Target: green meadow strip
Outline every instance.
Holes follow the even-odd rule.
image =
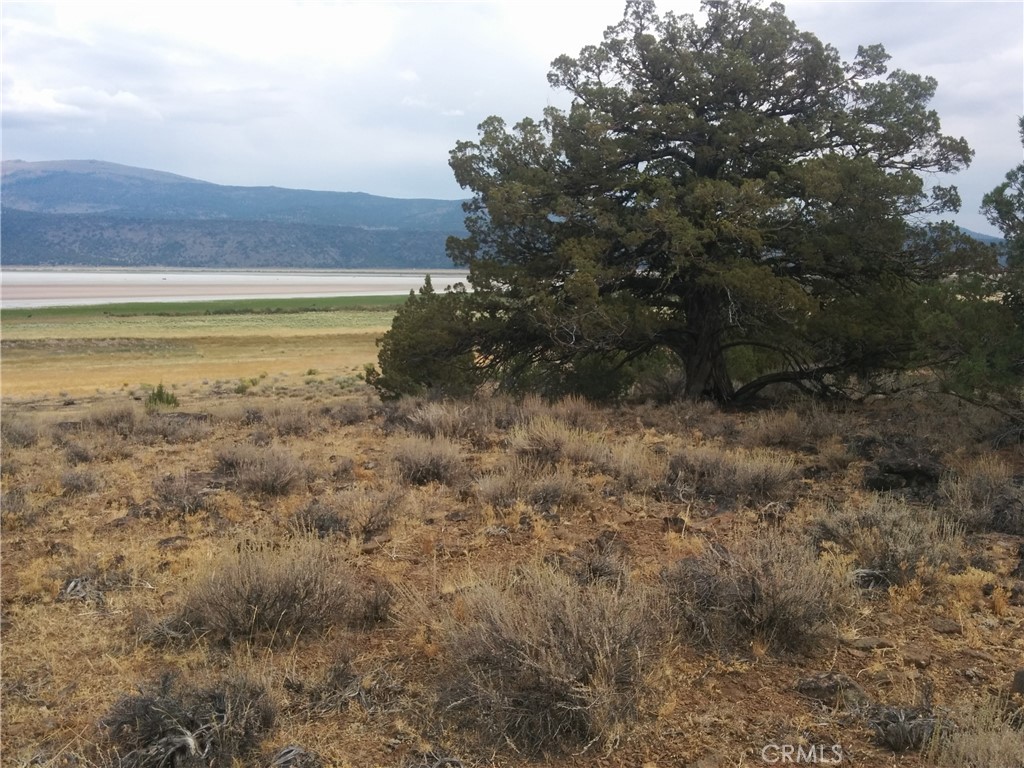
[[[135,302],[92,305],[6,309],[0,310],[0,319],[9,320],[31,317],[38,320],[50,317],[55,319],[64,318],[163,316],[167,317],[244,314],[290,314],[312,312],[328,312],[341,310],[391,313],[406,301],[407,295],[391,296],[360,296],[203,300],[179,302]]]

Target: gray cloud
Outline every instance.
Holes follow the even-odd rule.
[[[565,106],[566,95],[549,90],[545,76],[551,59],[600,40],[603,29],[621,19],[622,2],[551,0],[547,2],[318,4],[149,3],[120,6],[8,3],[3,4],[3,156],[28,160],[94,158],[160,169],[221,183],[354,190],[404,197],[463,197],[447,166],[448,153],[457,140],[475,138],[477,124],[493,113],[512,121],[540,114],[546,105]],[[788,10],[794,20],[852,59],[858,44],[884,43],[896,67],[936,77],[940,85],[934,104],[948,133],[965,136],[978,153],[972,168],[956,178],[966,205],[958,221],[974,229],[992,231],[976,211],[981,199],[1021,157],[1015,117],[1023,112],[1024,4],[991,2],[820,2],[790,3]],[[684,14],[700,10],[691,0],[669,0],[658,7]]]

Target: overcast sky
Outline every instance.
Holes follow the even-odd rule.
[[[218,183],[365,192],[396,197],[465,198],[447,165],[448,152],[459,139],[476,139],[476,125],[493,113],[513,122],[525,116],[539,117],[546,104],[565,106],[567,96],[549,88],[545,77],[552,58],[600,41],[603,28],[620,20],[625,0],[474,2],[162,2],[101,3],[84,0],[61,3],[2,1],[2,153],[5,160],[97,159],[167,171]],[[971,168],[954,179],[965,202],[957,222],[975,230],[996,233],[977,212],[981,200],[1023,156],[1015,122],[1024,110],[1024,4],[1023,0],[943,2],[850,2],[786,2],[788,15],[851,60],[859,44],[884,43],[895,67],[936,77],[940,85],[934,103],[946,133],[966,137],[977,153]],[[686,0],[661,0],[659,11],[698,12],[700,4]]]

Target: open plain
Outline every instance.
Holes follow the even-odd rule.
[[[3,318],[2,506],[3,764],[57,766],[257,765],[262,766],[750,766],[779,763],[786,748],[838,766],[1024,766],[1022,699],[1013,681],[1024,665],[1024,455],[996,414],[921,393],[840,407],[787,399],[757,411],[723,411],[712,405],[663,401],[657,381],[615,407],[489,394],[464,403],[413,399],[383,404],[358,377],[396,305],[363,301],[304,311],[232,306],[5,312]]]

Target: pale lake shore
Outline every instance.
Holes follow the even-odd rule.
[[[11,309],[127,302],[171,302],[196,300],[281,298],[372,295],[401,295],[422,286],[425,275],[430,274],[435,288],[440,291],[458,282],[465,282],[467,273],[462,270],[347,270],[315,271],[311,270],[251,271],[189,270],[127,270],[64,268],[42,269],[13,269],[5,267],[0,273],[0,306]]]

